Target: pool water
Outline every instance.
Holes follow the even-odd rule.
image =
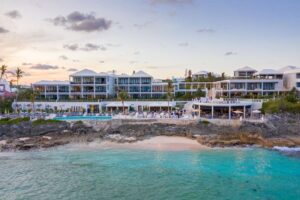
[[[64,117],[57,117],[53,118],[56,120],[67,121],[72,121],[87,120],[98,120],[105,121],[110,120],[113,118],[110,116],[68,116]]]

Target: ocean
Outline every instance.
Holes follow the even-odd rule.
[[[172,200],[195,199],[224,199],[237,200],[270,199],[274,200],[293,199],[300,199],[300,158],[285,155],[277,151],[268,150],[257,148],[245,148],[215,149],[192,151],[164,151],[109,148],[84,148],[83,146],[66,146],[52,149],[24,152],[0,153],[0,199],[7,200],[21,199],[26,200],[52,200],[56,199],[89,200],[97,199],[102,200],[112,200],[116,199],[129,200],[151,200],[168,199]]]

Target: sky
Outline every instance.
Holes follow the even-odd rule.
[[[249,66],[257,69],[272,68],[276,69],[286,66],[300,66],[300,0],[125,0],[53,0],[49,1],[35,0],[0,0],[0,65],[6,64],[11,70],[19,67],[27,73],[21,80],[21,84],[29,84],[39,80],[68,80],[70,74],[82,69],[88,68],[98,72],[105,72],[114,70],[119,74],[142,70],[157,78],[183,77],[186,69],[196,72],[203,70],[219,73],[224,72],[228,75],[232,75],[233,70],[245,66]]]

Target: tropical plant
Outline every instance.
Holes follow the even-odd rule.
[[[2,65],[0,69],[1,72],[0,77],[0,81],[6,73],[7,69],[7,66],[6,65]]]
[[[24,73],[25,72],[18,67],[16,70],[16,74],[17,88],[19,85],[19,80],[23,77]]]
[[[124,103],[127,98],[128,100],[128,93],[127,92],[123,90],[119,90],[118,93],[118,98],[122,103],[123,114],[125,114],[125,108]]]
[[[167,84],[168,82],[167,87],[167,92],[166,96],[167,94],[168,106],[168,113],[170,113],[170,108],[169,104],[171,99],[173,96],[173,84],[172,80],[167,80]]]

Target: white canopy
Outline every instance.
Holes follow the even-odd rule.
[[[122,106],[126,107],[130,107],[131,105],[131,104],[124,102],[124,106],[122,103],[123,102],[113,102],[109,103],[105,106],[108,107],[124,107]]]
[[[257,113],[258,114],[262,112],[258,110],[257,110],[253,110],[252,113]]]
[[[168,106],[168,102],[162,102],[156,101],[158,102],[151,102],[147,105],[150,107],[169,107],[167,106],[171,107],[175,107],[175,102],[169,102],[169,104]]]

